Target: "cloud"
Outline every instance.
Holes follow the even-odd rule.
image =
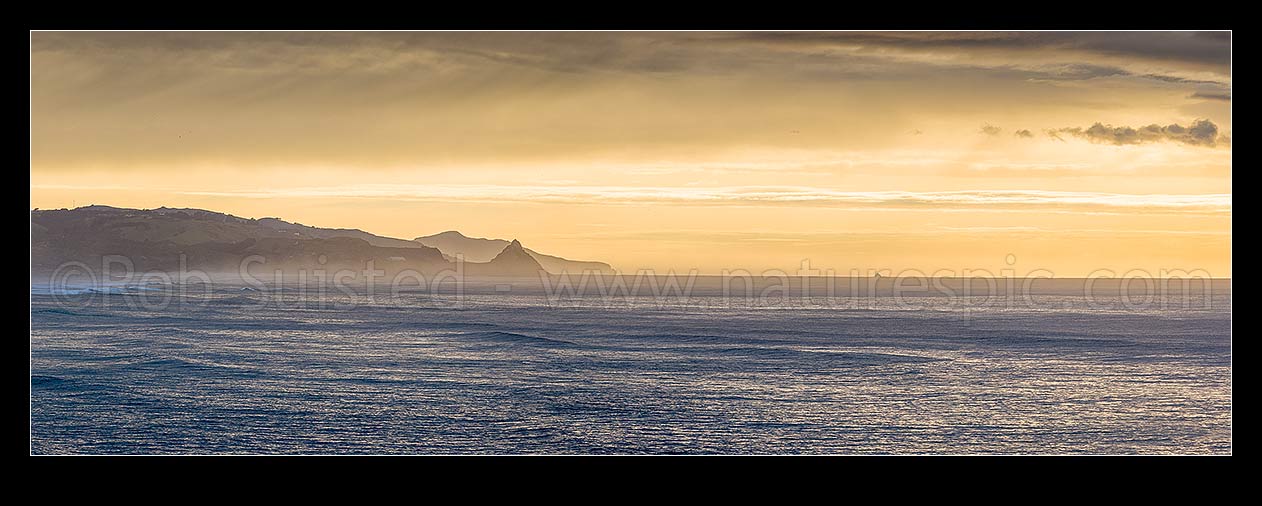
[[[1021,138],[1033,138],[1034,136],[1030,130],[1026,129],[1021,129],[1014,132],[1014,135]]]
[[[1229,62],[1230,34],[1225,32],[995,32],[761,32],[734,34],[734,38],[782,43],[804,43],[933,49],[954,48],[978,50],[995,49],[1024,50],[1052,49],[1069,50],[1161,60],[1208,64],[1225,64]]]
[[[1108,78],[1125,78],[1155,80],[1163,83],[1178,84],[1207,85],[1219,87],[1226,87],[1228,83],[1224,80],[1190,78],[1182,76],[1156,73],[1137,73],[1114,66],[1107,66],[1087,64],[1070,63],[1030,66],[1013,65],[1009,70],[1029,81],[1081,81]]]
[[[1226,92],[1221,93],[1213,92],[1208,92],[1196,91],[1187,98],[1189,98],[1218,101],[1224,101],[1231,102],[1231,94]]]
[[[675,187],[492,185],[433,184],[429,185],[361,184],[357,185],[276,189],[216,191],[181,191],[188,195],[239,198],[362,198],[433,202],[437,201],[496,204],[523,204],[633,205],[672,204],[700,206],[729,205],[756,207],[783,206],[828,207],[877,207],[890,209],[961,208],[1079,208],[1111,209],[1126,208],[1147,208],[1218,213],[1231,211],[1231,194],[1129,194],[1024,190],[977,190],[922,192],[892,191],[840,191],[809,187],[781,186]]]
[[[1160,74],[1143,74],[1138,76],[1140,77],[1157,80],[1170,83],[1183,84],[1200,84],[1223,85],[1223,81],[1191,79],[1183,77]]]
[[[999,134],[1003,131],[1001,128],[988,124],[984,124],[979,131],[985,135],[994,136]]]
[[[1117,67],[1088,64],[1072,63],[1058,66],[1052,66],[1040,72],[1037,78],[1053,80],[1085,80],[1110,77],[1129,77],[1135,74]]]
[[[1168,97],[1230,89],[1189,84],[1185,80],[1230,79],[1229,68],[1170,65],[1170,61],[1198,61],[1187,48],[1214,48],[1229,56],[1230,38],[1173,33],[945,33],[525,32],[36,32],[31,34],[31,164],[41,170],[80,170],[103,167],[164,171],[173,166],[246,166],[263,168],[321,164],[381,167],[562,159],[623,153],[630,157],[666,158],[681,150],[718,152],[767,141],[766,131],[801,129],[791,146],[802,149],[887,147],[911,137],[888,135],[921,127],[931,139],[952,133],[969,135],[980,119],[1003,120],[1014,109],[1031,119],[1058,108],[1130,109],[1141,118]],[[1188,110],[1185,115],[1227,121],[1218,108]],[[860,119],[847,122],[832,121],[839,113]],[[1169,80],[1140,77],[1153,72]],[[1058,120],[1041,126],[1071,126]]]
[[[1225,140],[1229,144],[1229,139],[1220,138],[1218,126],[1211,121],[1199,118],[1186,127],[1176,124],[1164,126],[1153,124],[1137,128],[1126,126],[1115,127],[1097,122],[1090,127],[1085,129],[1079,127],[1063,128],[1048,132],[1053,138],[1060,138],[1057,134],[1067,134],[1086,139],[1090,141],[1120,145],[1140,144],[1150,142],[1178,142],[1191,145],[1212,147]]]
[[[1105,77],[1143,77],[1181,83],[1204,82],[1206,71],[1229,79],[1231,39],[1184,32],[698,32],[683,33],[565,32],[106,32],[37,32],[31,36],[32,53],[45,55],[52,53],[82,55],[107,66],[120,55],[142,54],[147,62],[161,65],[173,62],[236,70],[279,68],[289,72],[414,72],[419,77],[466,72],[489,64],[570,74],[617,72],[668,74],[692,72],[741,72],[756,68],[789,69],[826,79],[841,74],[853,79],[872,74],[917,73],[904,64],[1003,72],[1021,69],[1037,80],[1081,80]]]
[[[713,34],[694,36],[703,41],[721,40],[832,52],[841,51],[937,61],[961,61],[961,57],[1006,55],[1009,61],[1037,62],[1069,64],[1041,78],[1048,79],[1089,79],[1108,75],[1146,77],[1189,82],[1204,79],[1204,71],[1230,79],[1231,40],[1229,32],[1166,32],[770,32]],[[1024,66],[1008,63],[1007,68],[1018,68]]]

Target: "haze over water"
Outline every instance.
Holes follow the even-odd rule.
[[[310,304],[267,302],[265,295],[225,286],[213,293],[187,295],[166,309],[147,309],[128,294],[69,308],[52,295],[32,295],[32,444],[34,453],[1128,453],[1226,453],[1231,451],[1231,363],[1229,293],[1162,304],[1126,305],[1116,297],[1034,296],[1036,307],[979,309],[945,297],[871,298],[862,303],[788,298],[762,302],[720,297],[603,299],[592,297],[550,302],[546,296],[404,294],[389,300],[358,298],[346,310]]]

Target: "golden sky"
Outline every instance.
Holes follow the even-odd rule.
[[[1228,33],[1152,32],[960,32],[382,33],[34,32],[31,36],[31,208],[57,208],[99,204],[123,207],[196,207],[256,218],[271,216],[315,226],[356,228],[406,239],[453,229],[471,236],[519,239],[534,250],[575,259],[603,260],[622,270],[797,270],[804,259],[819,269],[954,271],[1047,269],[1059,278],[1110,270],[1202,269],[1217,277],[1231,276],[1231,45]]]

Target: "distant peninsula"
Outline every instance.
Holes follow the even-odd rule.
[[[253,259],[252,268],[263,272],[323,269],[332,272],[339,269],[363,270],[368,264],[389,273],[411,270],[428,274],[458,267],[471,276],[537,277],[541,271],[551,274],[593,272],[608,274],[615,272],[608,263],[588,261],[575,261],[526,249],[518,240],[468,238],[455,230],[409,240],[380,236],[357,229],[320,228],[273,218],[250,219],[207,210],[182,208],[132,209],[95,205],[71,209],[31,210],[31,267],[33,276],[46,275],[69,262],[80,262],[98,268],[107,257],[125,257],[136,271],[168,271],[195,269],[210,272],[235,272],[246,259]]]

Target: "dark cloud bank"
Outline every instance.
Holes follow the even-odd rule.
[[[1047,132],[1049,136],[1060,139],[1062,134],[1070,135],[1086,139],[1093,142],[1108,143],[1118,145],[1126,145],[1150,142],[1177,142],[1191,145],[1212,147],[1219,144],[1230,144],[1229,138],[1220,134],[1218,126],[1209,120],[1201,119],[1193,122],[1187,127],[1175,123],[1165,126],[1153,124],[1136,128],[1125,126],[1115,126],[1103,124],[1098,122],[1087,128],[1076,127],[1051,130]]]

